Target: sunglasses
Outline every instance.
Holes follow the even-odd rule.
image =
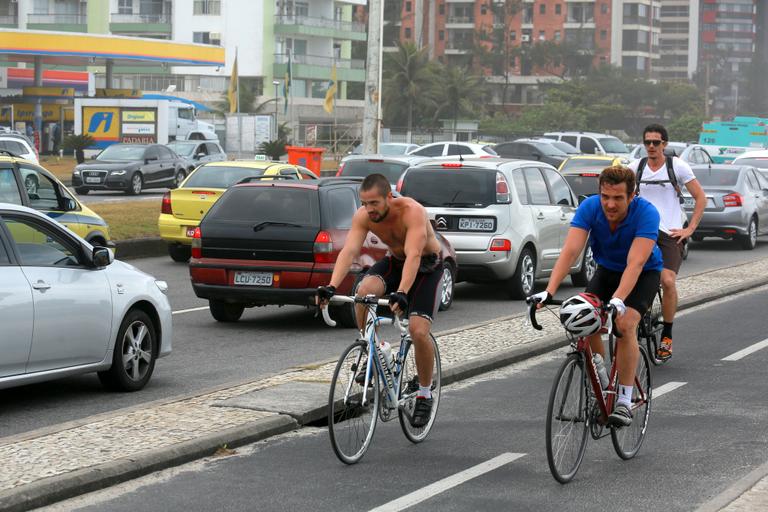
[[[664,141],[660,140],[644,140],[643,143],[646,146],[650,146],[652,145],[656,147],[660,146]]]

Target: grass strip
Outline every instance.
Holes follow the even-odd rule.
[[[158,223],[161,201],[157,200],[143,200],[90,203],[86,205],[102,217],[108,223],[112,240],[123,240],[127,239],[155,237],[159,236]]]

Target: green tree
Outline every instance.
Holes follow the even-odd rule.
[[[245,78],[240,78],[239,89],[240,113],[258,114],[261,113],[274,113],[274,102],[279,100],[279,98],[271,98],[260,103],[256,103],[258,85],[252,81]],[[226,91],[222,93],[221,99],[215,105],[216,111],[221,114],[228,114],[230,111],[230,103]]]
[[[669,133],[670,140],[689,142],[690,141],[698,141],[704,120],[704,114],[700,112],[684,114],[672,120],[666,127]]]
[[[436,96],[437,108],[433,118],[437,120],[446,115],[453,120],[453,130],[456,130],[459,115],[472,114],[475,118],[483,110],[482,106],[485,98],[485,90],[483,77],[470,74],[467,69],[451,66],[447,66],[442,68],[434,85],[434,91]]]
[[[564,103],[556,101],[549,101],[539,106],[531,106],[525,109],[521,115],[514,122],[515,126],[524,133],[531,134],[543,133],[547,131],[561,130],[565,127],[569,130],[577,130],[582,131],[590,128],[588,120],[589,116],[585,109],[579,107],[574,108]]]
[[[383,88],[382,105],[384,121],[389,126],[402,126],[404,121],[408,131],[412,130],[414,123],[414,113],[424,114],[426,110],[434,110],[433,84],[435,80],[434,71],[435,67],[434,63],[430,63],[426,47],[418,48],[411,42],[399,43],[396,52],[385,54],[383,65]]]

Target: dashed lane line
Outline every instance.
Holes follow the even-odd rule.
[[[510,463],[526,455],[523,453],[511,453],[507,452],[489,460],[448,477],[402,497],[370,510],[370,512],[397,512],[413,506],[456,486]]]
[[[687,384],[686,382],[678,382],[672,381],[662,385],[658,387],[653,390],[653,398],[655,399],[668,393]]]
[[[201,306],[203,307],[199,307],[186,309],[174,311],[173,310],[172,315],[175,315],[184,313],[200,311],[207,310],[209,309],[209,306]]]
[[[751,354],[768,346],[768,338],[743,349],[732,354],[722,359],[724,361],[737,361]]]

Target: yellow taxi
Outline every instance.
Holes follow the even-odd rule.
[[[111,242],[108,225],[99,215],[77,200],[64,184],[51,173],[36,163],[16,156],[10,153],[0,151],[0,202],[26,206],[40,211],[65,226],[94,246],[113,247],[115,243]]]
[[[248,160],[210,162],[199,166],[181,183],[179,187],[164,194],[158,224],[160,237],[167,242],[170,257],[176,262],[185,262],[190,258],[192,237],[202,218],[226,189],[248,178],[265,180],[282,179],[309,180],[317,179],[316,175],[302,166],[280,162]]]

